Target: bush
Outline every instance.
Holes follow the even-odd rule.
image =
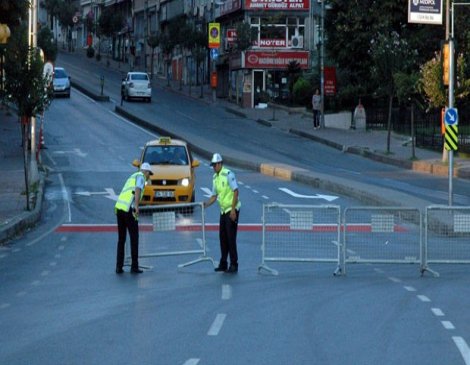
[[[295,83],[293,89],[294,99],[293,97],[294,104],[300,105],[308,107],[309,106],[311,102],[312,92],[312,87],[310,83],[306,80],[304,78],[300,77]]]
[[[90,45],[87,49],[86,54],[88,58],[93,58],[95,53],[95,51],[93,47],[91,46]]]

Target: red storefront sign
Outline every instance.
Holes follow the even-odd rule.
[[[244,64],[244,68],[252,69],[253,68],[278,69],[286,69],[291,61],[297,61],[302,69],[308,69],[308,59],[309,53],[306,51],[298,51],[282,52],[276,51],[272,52],[266,51],[246,51],[245,54]]]
[[[237,34],[236,29],[227,29],[226,34],[226,40],[229,45],[231,45],[235,42],[237,38]]]
[[[267,10],[282,10],[286,11],[305,10],[309,10],[309,0],[245,0],[245,10],[260,10],[258,9]]]
[[[335,67],[331,67],[325,66],[324,69],[324,92],[326,96],[332,96],[336,95],[336,71]]]

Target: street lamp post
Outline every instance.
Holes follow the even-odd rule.
[[[324,27],[325,9],[325,0],[321,0],[321,38],[320,59],[321,81],[321,114],[320,125],[323,129],[325,127],[324,108],[324,101],[325,97],[324,88],[325,81],[324,68],[324,55],[325,31]]]
[[[454,61],[455,63],[454,44],[454,6],[469,6],[470,3],[458,3],[452,2],[451,9],[451,24],[450,37],[448,37],[449,45],[449,77],[448,100],[448,105],[449,109],[454,107],[454,82],[455,68]],[[451,206],[453,205],[453,164],[454,166],[453,157],[453,150],[449,150],[448,155],[449,159],[448,170],[449,190],[448,205]]]

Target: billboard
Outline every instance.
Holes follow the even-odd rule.
[[[309,10],[309,4],[310,4],[309,0],[245,0],[245,10],[277,10],[290,11]]]
[[[408,13],[408,22],[412,23],[431,24],[442,25],[443,21],[443,0],[409,0]]]

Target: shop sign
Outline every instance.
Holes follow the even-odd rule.
[[[335,67],[331,67],[325,66],[324,69],[324,92],[326,96],[332,96],[336,95],[336,71]]]
[[[281,52],[277,51],[273,52],[265,51],[246,51],[245,54],[244,64],[244,68],[254,68],[277,69],[286,69],[291,61],[297,61],[300,65],[301,69],[308,69],[308,61],[309,53],[306,51],[301,51]]]
[[[290,11],[301,10],[309,10],[309,0],[245,0],[245,10],[282,10],[287,11],[292,10]]]
[[[236,29],[227,29],[226,34],[226,40],[228,44],[229,45],[233,45],[237,38],[237,34]]]
[[[258,41],[253,42],[253,45],[257,47],[266,48],[285,48],[287,47],[286,40],[284,39],[260,39],[259,43]]]
[[[209,48],[219,48],[220,46],[220,23],[209,23],[208,28],[209,26],[208,39],[208,44]]]

